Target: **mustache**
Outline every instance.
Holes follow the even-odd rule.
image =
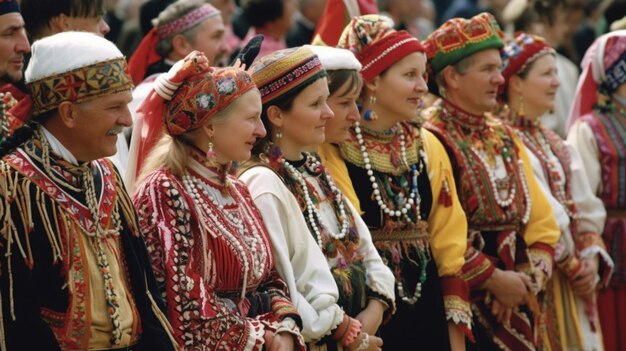
[[[117,125],[113,127],[107,132],[107,135],[116,135],[122,132],[125,126]]]

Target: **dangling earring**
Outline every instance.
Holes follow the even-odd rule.
[[[379,119],[378,118],[378,116],[376,112],[372,109],[367,109],[364,114],[363,118],[367,121],[371,121]],[[370,105],[375,105],[377,100],[375,95],[371,95],[369,98]]]
[[[283,136],[282,131],[279,129],[278,129],[275,134],[276,139],[281,139]]]
[[[217,158],[217,154],[214,149],[214,145],[213,145],[212,141],[209,141],[208,148],[208,150],[206,154],[206,158],[208,162],[212,164],[216,162]]]
[[[517,116],[519,118],[524,118],[525,116],[524,101],[524,97],[522,96],[520,96],[520,103],[518,107]]]

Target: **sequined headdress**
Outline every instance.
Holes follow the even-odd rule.
[[[492,14],[484,12],[475,16],[470,19],[458,18],[450,19],[428,36],[428,37],[423,43],[427,53],[431,70],[435,74],[439,72],[448,65],[452,65],[463,59],[483,50],[492,48],[501,49],[504,45],[502,38],[504,35]]]
[[[107,40],[92,33],[82,32],[64,32],[41,39],[35,42],[32,47],[32,56],[25,73],[25,80],[32,99],[34,116],[57,108],[61,102],[66,101],[78,103],[104,95],[112,94],[131,89],[133,85],[127,70],[127,66],[124,56],[114,44]]]

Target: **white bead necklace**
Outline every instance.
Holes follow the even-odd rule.
[[[415,166],[409,167],[406,156],[406,152],[405,137],[403,129],[399,125],[400,135],[401,159],[403,163],[407,168],[412,170],[412,176],[413,186],[408,198],[401,209],[395,211],[389,208],[384,202],[370,162],[369,155],[362,135],[362,131],[359,122],[355,122],[355,132],[357,140],[359,144],[365,168],[374,193],[375,200],[383,212],[391,217],[399,218],[404,216],[407,222],[412,222],[408,214],[414,204],[416,204],[417,210],[417,222],[421,221],[421,216],[419,208],[421,200],[419,194],[417,186],[417,179],[421,171],[421,164],[419,172]]]
[[[203,213],[207,214],[215,225],[224,236],[242,262],[244,270],[243,275],[243,285],[241,294],[241,298],[245,297],[248,275],[250,271],[250,258],[254,267],[260,267],[262,262],[266,261],[267,252],[259,249],[261,256],[259,257],[251,253],[249,256],[245,253],[251,250],[245,250],[242,244],[224,224],[220,220],[214,208],[217,208],[220,213],[226,217],[229,223],[233,225],[240,234],[240,237],[251,247],[257,248],[258,239],[259,235],[256,226],[252,223],[246,221],[245,226],[243,220],[224,210],[224,206],[217,201],[205,188],[202,182],[189,175],[189,173],[185,173],[182,178],[185,187],[188,193],[190,193],[195,203],[204,210]],[[259,279],[263,273],[261,269],[251,271],[255,278]],[[208,205],[200,194],[198,187],[211,202],[213,206]],[[248,235],[248,228],[252,229],[252,235]]]
[[[322,222],[318,211],[310,196],[306,181],[300,171],[282,157],[279,162],[284,166],[292,178],[296,179],[300,186],[306,203],[308,215],[305,219],[313,230],[318,246],[323,249],[323,245],[321,231],[317,224]],[[324,170],[324,175],[328,185],[331,190],[339,212],[338,220],[341,224],[341,228],[339,233],[334,233],[328,229],[327,231],[331,237],[337,240],[342,240],[348,232],[350,225],[350,221],[346,213],[343,199],[343,195],[326,170]],[[306,154],[307,160],[312,169],[319,169],[321,163],[311,155]]]
[[[487,172],[494,195],[494,198],[497,204],[504,208],[505,208],[511,205],[515,198],[516,192],[516,186],[510,187],[509,185],[508,197],[504,199],[501,197],[499,189],[497,185],[497,177],[493,168],[486,159],[482,152],[478,150],[472,145],[470,148],[480,161],[483,164],[484,168]],[[505,160],[506,162],[510,162],[510,160]]]

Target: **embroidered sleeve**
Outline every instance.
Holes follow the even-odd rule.
[[[518,265],[517,270],[523,272],[524,272],[530,276],[532,284],[531,289],[534,295],[536,295],[545,289],[547,281],[551,278],[553,265],[554,249],[551,245],[547,245],[542,243],[535,243],[528,248],[528,252],[529,262]]]
[[[585,232],[583,233],[579,233],[576,239],[576,246],[580,259],[591,258],[598,255],[600,259],[600,264],[598,269],[598,273],[600,277],[600,284],[605,287],[607,286],[614,269],[614,262],[606,250],[603,239],[599,234],[592,232]]]
[[[264,343],[265,325],[257,320],[240,317],[234,302],[216,295],[213,290],[214,282],[205,280],[200,272],[204,270],[219,269],[219,265],[209,251],[209,263],[199,258],[203,256],[203,245],[197,231],[192,229],[199,227],[188,205],[191,200],[181,191],[176,180],[157,174],[146,180],[134,197],[134,204],[138,211],[141,230],[145,237],[157,278],[164,290],[168,319],[173,327],[175,339],[183,349],[206,350],[226,349],[239,350],[261,350]]]

